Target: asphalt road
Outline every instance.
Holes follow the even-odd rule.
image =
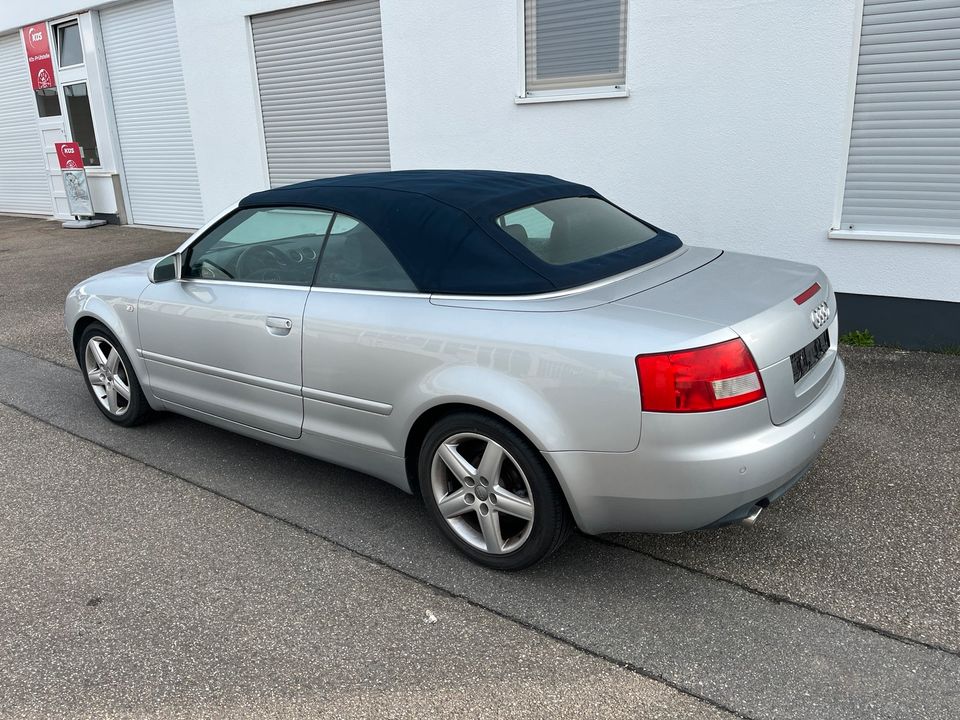
[[[75,364],[63,331],[63,302],[67,292],[79,281],[104,270],[173,251],[187,237],[181,233],[140,229],[109,225],[89,230],[64,230],[55,222],[0,215],[0,318],[0,344],[25,350],[36,356],[64,364]]]
[[[63,295],[74,282],[97,270],[163,252],[180,243],[181,236],[123,228],[71,233],[47,222],[0,218],[0,536],[1,587],[9,618],[0,643],[0,691],[0,716],[204,716],[216,714],[553,717],[569,716],[809,718],[960,717],[960,544],[956,527],[960,498],[960,357],[878,350],[845,351],[850,383],[844,417],[810,476],[752,527],[676,536],[577,536],[553,559],[526,574],[500,574],[474,567],[446,546],[413,499],[363,475],[284,452],[172,415],[130,432],[113,427],[91,408],[59,323]],[[440,619],[432,625],[422,622],[428,609]]]
[[[0,487],[3,497],[0,592],[4,600],[4,629],[0,636],[0,715],[11,718],[240,716],[389,717],[567,716],[721,718],[725,713],[667,686],[587,654],[302,531],[0,405],[3,434],[19,441],[0,446]],[[437,622],[425,623],[428,611]]]

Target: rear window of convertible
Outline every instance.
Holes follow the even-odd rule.
[[[655,237],[658,232],[642,222],[602,199],[594,197],[568,197],[533,204],[499,215],[497,224],[543,262],[559,266],[582,262],[640,245]]]

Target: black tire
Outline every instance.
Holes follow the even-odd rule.
[[[562,492],[551,470],[538,450],[518,431],[500,420],[478,412],[463,412],[446,416],[437,422],[427,434],[421,447],[418,460],[418,478],[421,493],[430,516],[447,538],[468,557],[479,564],[499,570],[520,570],[540,562],[556,551],[572,532],[574,524]],[[480,488],[480,472],[476,472],[475,486],[468,487],[454,477],[447,464],[435,465],[441,444],[466,436],[460,443],[477,443],[471,464],[480,469],[478,453],[484,440],[491,441],[506,451],[501,480],[499,470],[493,486]],[[483,513],[483,520],[489,514],[496,520],[499,535],[507,535],[502,530],[508,526],[523,526],[511,540],[520,543],[508,552],[509,542],[504,543],[501,555],[476,547],[477,537],[472,544],[460,535],[483,531],[480,514],[483,506],[481,499],[497,511]],[[523,486],[513,486],[519,496],[532,502],[532,521],[519,519],[497,508],[503,506],[503,498],[498,502],[494,487],[505,491],[510,484],[524,481]],[[469,509],[457,517],[458,529],[441,513],[437,496],[452,497],[453,493],[463,491],[473,499]],[[447,482],[447,496],[441,486]],[[479,541],[484,543],[486,536],[480,536]],[[474,520],[479,530],[474,531]]]
[[[152,412],[129,358],[122,346],[113,334],[99,322],[93,322],[85,329],[80,338],[77,350],[78,359],[84,382],[98,410],[111,422],[124,427],[132,427],[145,421]],[[120,361],[116,373],[129,389],[129,400],[120,397],[117,403],[123,406],[117,413],[112,412],[106,407],[95,389],[87,368],[86,357],[88,346],[96,338],[100,338],[117,351]]]

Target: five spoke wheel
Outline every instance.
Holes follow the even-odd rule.
[[[86,385],[100,412],[111,422],[124,427],[136,426],[150,416],[151,409],[140,384],[133,364],[118,340],[105,326],[98,322],[90,322],[76,341],[76,352]]]
[[[432,520],[456,547],[477,563],[500,570],[517,570],[531,566],[552,554],[572,532],[573,521],[561,490],[542,452],[515,428],[500,419],[483,412],[462,411],[450,413],[436,420],[421,442],[417,466],[419,488]]]
[[[131,397],[130,378],[126,367],[118,351],[110,341],[102,336],[96,335],[87,340],[84,353],[84,367],[94,395],[104,409],[113,416],[122,417],[130,407]]]
[[[487,436],[474,432],[461,432],[444,439],[436,449],[431,466],[431,486],[436,504],[441,514],[456,535],[474,548],[496,555],[510,553],[520,548],[530,535],[535,515],[533,496],[529,482],[517,461],[503,446]]]

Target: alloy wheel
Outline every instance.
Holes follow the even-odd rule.
[[[130,378],[126,367],[119,352],[110,341],[101,336],[94,336],[87,342],[84,353],[84,364],[87,377],[96,398],[103,408],[112,415],[119,417],[123,416],[130,406],[131,397]]]
[[[500,444],[488,437],[477,433],[465,432],[452,435],[439,444],[431,463],[431,486],[436,504],[442,516],[459,538],[478,550],[497,555],[507,554],[519,549],[530,535],[535,515],[534,501],[528,480],[514,457]]]

